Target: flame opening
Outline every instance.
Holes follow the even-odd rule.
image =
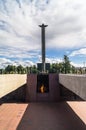
[[[43,84],[42,85],[40,88],[40,92],[43,93],[45,92],[45,88]]]

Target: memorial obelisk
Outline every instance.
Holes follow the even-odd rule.
[[[43,25],[39,25],[40,28],[41,26],[41,36],[42,48],[42,72],[45,72],[46,71],[45,64],[45,27],[49,26],[47,25],[41,24]]]

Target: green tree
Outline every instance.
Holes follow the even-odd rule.
[[[55,73],[56,71],[56,67],[55,63],[54,63],[50,65],[50,73]]]
[[[9,64],[5,69],[5,73],[8,74],[10,74],[11,70],[11,66]]]
[[[24,74],[25,73],[25,69],[24,68],[22,65],[18,65],[20,66],[17,66],[17,70],[18,74]]]
[[[13,74],[16,73],[16,66],[10,65],[8,65],[5,69],[5,73],[9,74]]]
[[[75,72],[76,74],[77,72],[76,68],[72,65],[71,67],[71,71],[74,75]]]
[[[0,69],[0,74],[4,74],[4,69]]]
[[[31,67],[31,73],[38,73],[37,67],[34,65]]]
[[[25,71],[26,69],[26,73],[30,73],[30,67],[26,66]]]
[[[59,65],[59,73],[63,73],[64,71],[64,70],[63,67],[64,69],[63,62],[60,62]]]
[[[71,67],[70,60],[69,62],[69,57],[65,55],[64,56],[63,63],[64,73],[67,74],[65,73],[70,73]]]

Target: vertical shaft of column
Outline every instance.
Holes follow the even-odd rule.
[[[45,27],[42,27],[42,35],[41,33],[42,37],[42,71],[45,72]]]
[[[41,35],[42,47],[42,70],[44,73],[46,69],[45,66],[45,27],[49,26],[47,25],[41,24],[43,25],[39,25],[41,28]]]

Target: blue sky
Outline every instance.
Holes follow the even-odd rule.
[[[46,62],[54,63],[55,62],[61,62],[63,59],[63,55],[67,55],[69,58],[72,64],[76,66],[84,66],[84,65],[86,61],[86,0],[0,0],[0,68],[2,68],[8,65],[9,64],[17,65],[21,64],[25,66],[30,65],[36,64],[37,62],[41,62],[41,31],[39,27],[37,26],[43,23],[49,25],[46,29]]]

